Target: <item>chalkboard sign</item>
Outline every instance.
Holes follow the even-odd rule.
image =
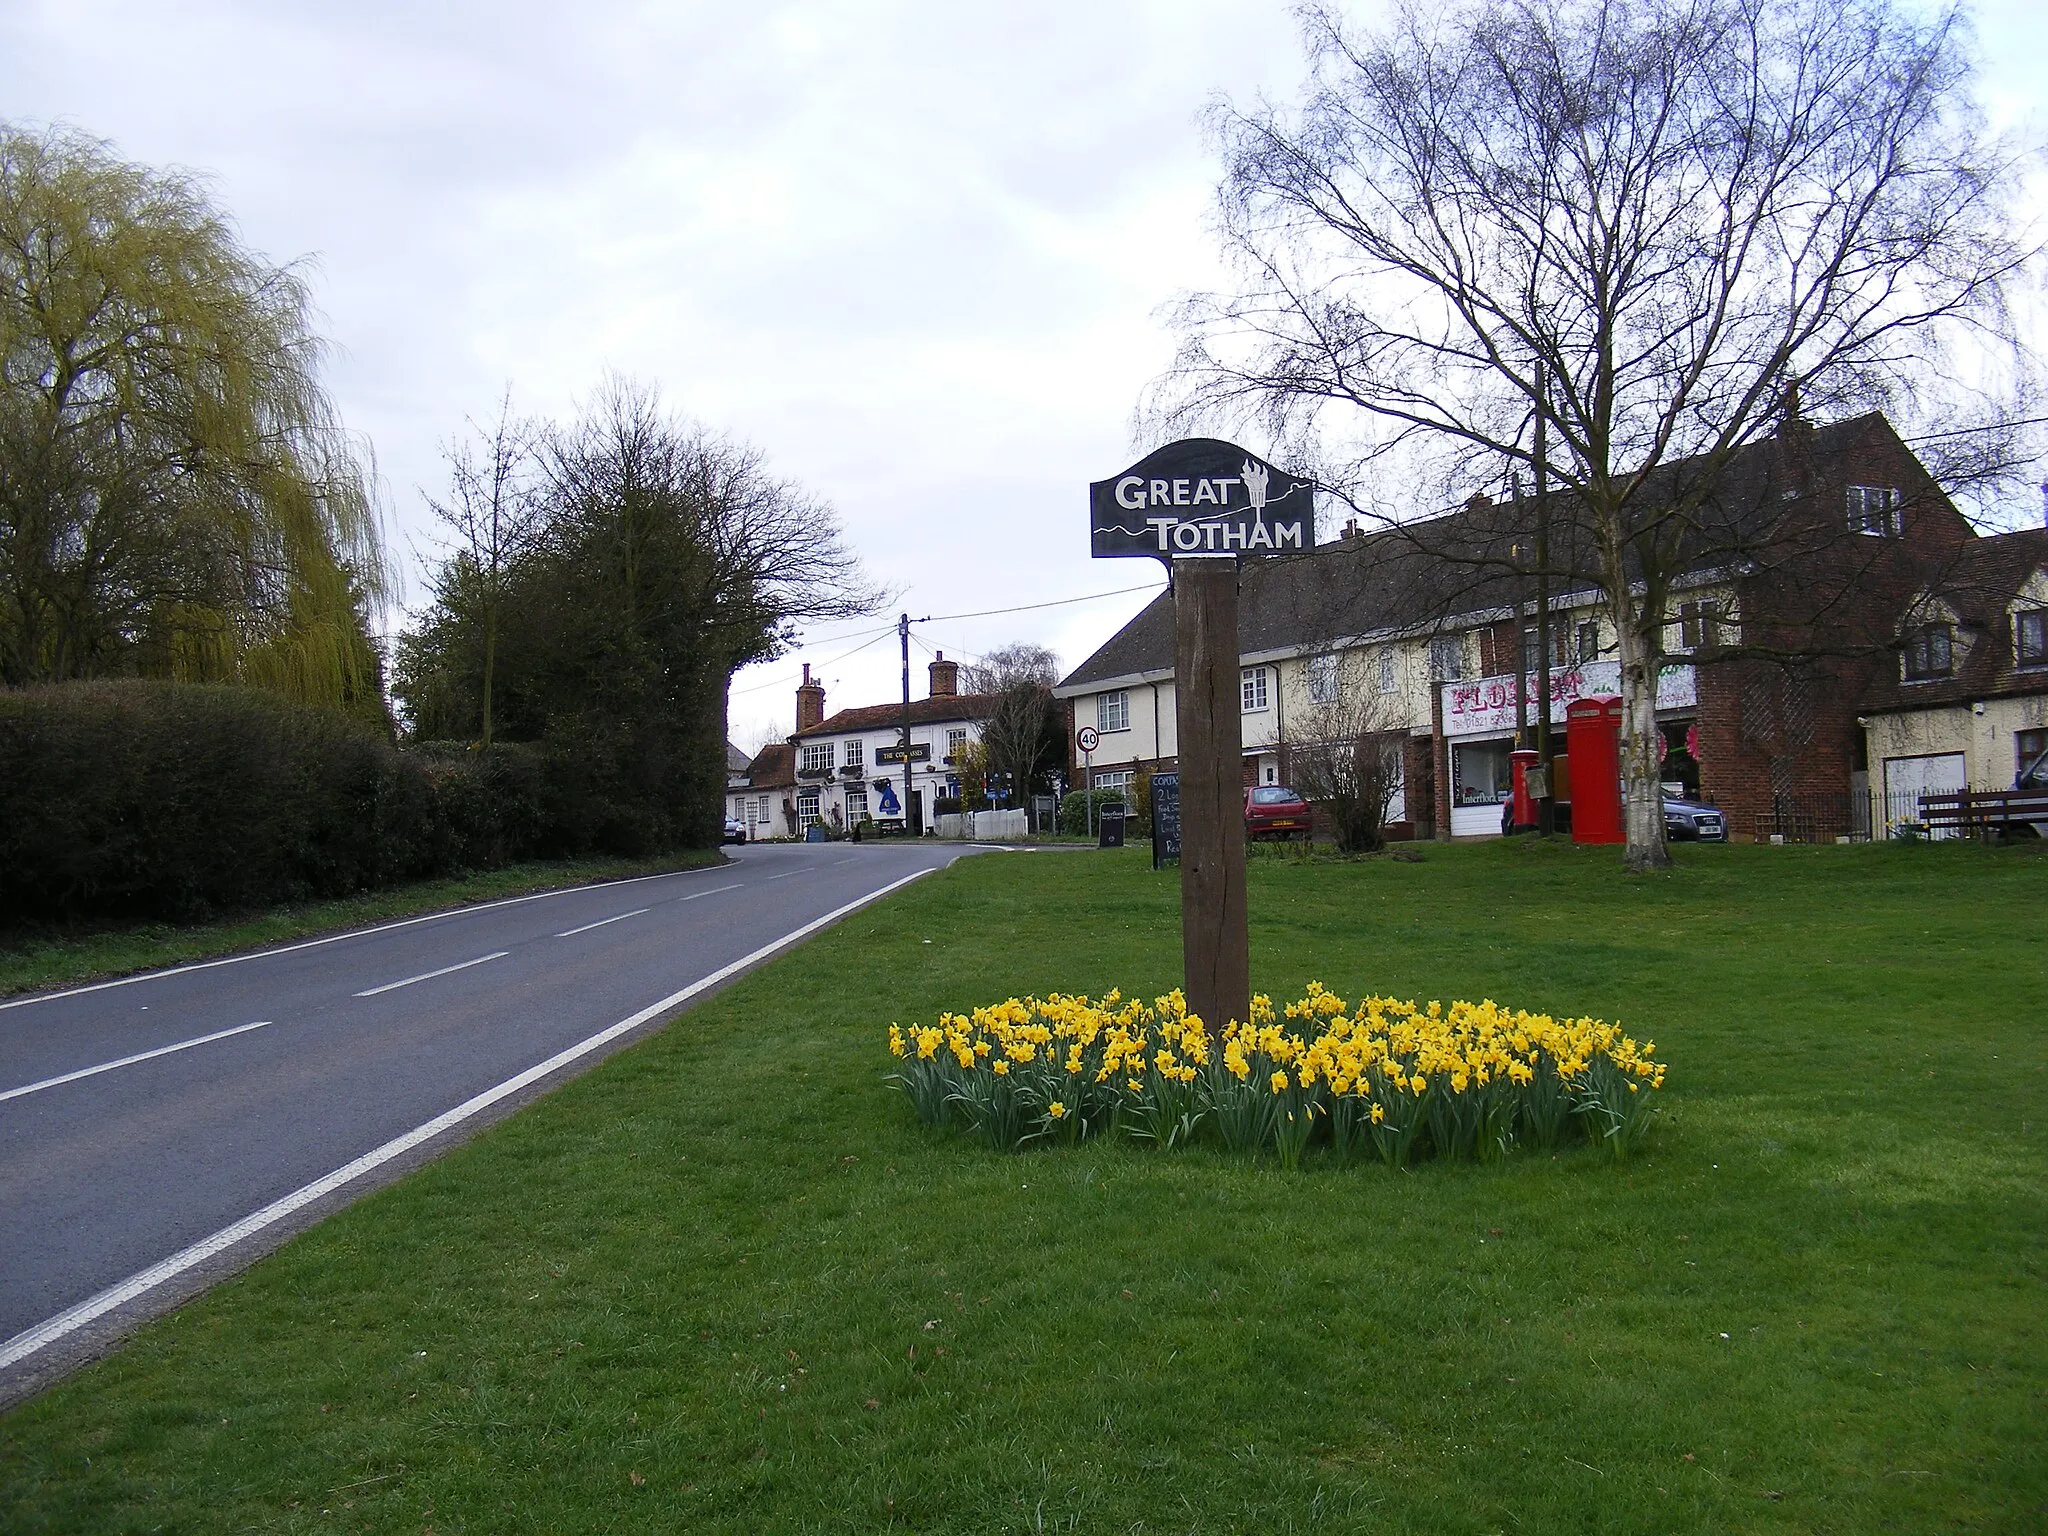
[[[1156,870],[1168,862],[1178,863],[1180,856],[1181,832],[1178,773],[1154,772],[1150,780],[1153,864]]]

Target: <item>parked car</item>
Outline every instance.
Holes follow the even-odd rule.
[[[748,840],[746,824],[739,819],[728,817],[724,822],[722,842],[729,844],[745,844]]]
[[[1724,813],[1718,808],[1687,800],[1667,796],[1664,801],[1666,836],[1670,840],[1727,841],[1727,831]]]
[[[1249,787],[1245,793],[1245,827],[1249,839],[1274,838],[1308,841],[1313,827],[1310,805],[1291,788],[1279,785]]]

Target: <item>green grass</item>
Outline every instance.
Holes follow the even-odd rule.
[[[230,954],[257,947],[471,903],[611,879],[699,867],[721,861],[718,851],[691,851],[644,858],[532,862],[400,886],[347,898],[289,905],[192,924],[110,924],[25,931],[0,931],[0,996],[73,984]]]
[[[444,1160],[332,1219],[0,1424],[0,1529],[39,1531],[720,1531],[2027,1532],[2047,1523],[2043,1113],[2048,1107],[2041,917],[2048,859],[1969,847],[1690,850],[1673,875],[1626,880],[1611,852],[1522,844],[1426,849],[1423,863],[1253,861],[1254,983],[1277,994],[1304,982],[1615,1016],[1654,1038],[1673,1069],[1664,1119],[1640,1158],[1618,1167],[1590,1153],[1388,1173],[1097,1146],[1008,1157],[922,1133],[883,1082],[885,1024],[1030,989],[1165,988],[1178,965],[1176,888],[1144,855],[976,857],[849,921]]]

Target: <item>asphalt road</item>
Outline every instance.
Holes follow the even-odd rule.
[[[0,1402],[17,1398],[335,1208],[389,1180],[662,1023],[695,995],[757,963],[780,941],[968,851],[962,844],[749,845],[729,865],[481,905],[91,987],[0,1002]]]

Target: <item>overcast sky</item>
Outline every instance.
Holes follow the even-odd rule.
[[[277,262],[309,256],[334,357],[327,378],[347,423],[374,443],[410,601],[424,592],[415,552],[433,554],[419,490],[442,479],[437,446],[511,386],[518,408],[567,416],[609,368],[658,386],[672,406],[761,447],[776,469],[831,501],[864,565],[915,616],[965,614],[1162,582],[1154,562],[1089,560],[1084,487],[1130,461],[1133,404],[1173,351],[1161,306],[1219,278],[1206,222],[1217,168],[1198,115],[1215,95],[1292,97],[1303,75],[1296,28],[1281,0],[1042,0],[1028,7],[851,0],[802,3],[217,3],[0,0],[0,118],[64,122],[110,140],[125,158],[204,171],[250,245]],[[818,628],[801,652],[735,679],[732,734],[749,749],[791,729],[798,663],[820,671],[833,708],[897,696],[899,652],[877,621]],[[914,692],[932,648],[967,657],[1014,639],[1050,645],[1073,667],[1148,599],[1140,591],[1086,603],[916,626]],[[2002,123],[2035,120],[2048,63],[2048,5],[2007,0],[1977,7],[1991,115]]]

